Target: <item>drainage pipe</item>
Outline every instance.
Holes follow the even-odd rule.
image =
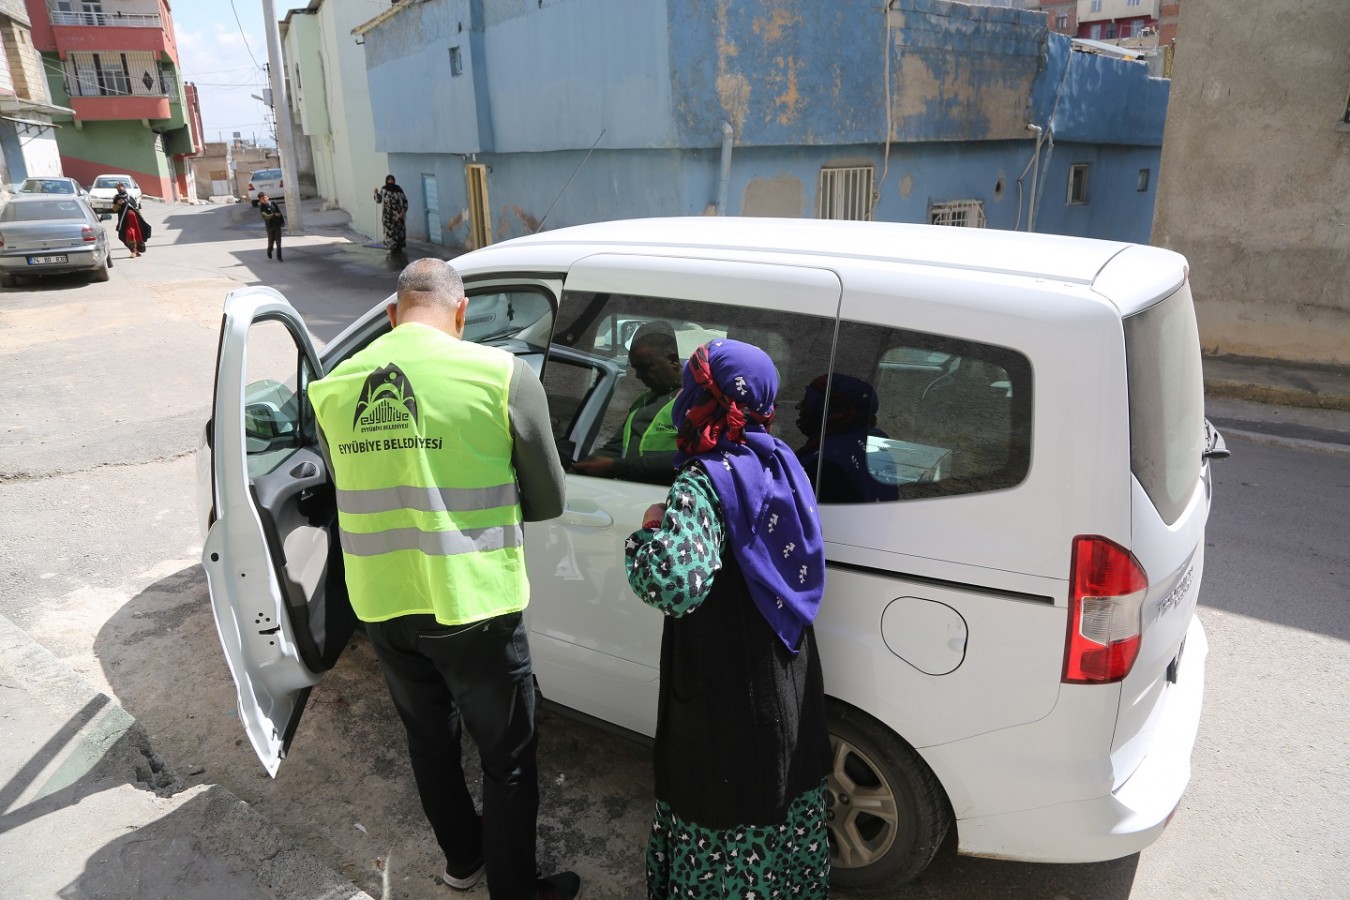
[[[717,206],[717,216],[725,216],[729,197],[729,187],[731,168],[732,144],[734,133],[732,125],[725,120],[722,125],[721,164]]]

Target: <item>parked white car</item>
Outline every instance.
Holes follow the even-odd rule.
[[[1201,710],[1206,638],[1196,614],[1210,501],[1210,458],[1227,454],[1204,418],[1200,351],[1185,259],[1162,249],[1065,237],[942,227],[804,220],[694,219],[624,221],[568,228],[496,244],[455,259],[471,298],[466,337],[511,349],[541,371],[561,453],[579,460],[621,426],[639,381],[625,372],[628,323],[660,316],[679,328],[748,341],[767,349],[781,370],[776,433],[795,449],[842,412],[867,420],[866,459],[842,471],[825,451],[813,467],[830,570],[817,627],[836,755],[829,782],[833,883],[842,886],[894,886],[921,873],[954,825],[958,852],[1014,860],[1082,863],[1131,855],[1158,838],[1185,790]],[[299,314],[272,288],[246,287],[227,298],[212,419],[200,464],[202,505],[209,527],[203,557],[221,641],[239,688],[239,716],[265,768],[275,775],[312,686],[334,662],[353,625],[335,549],[333,495],[306,398],[297,391],[388,329],[384,298],[318,353]],[[525,525],[533,600],[527,612],[537,678],[548,701],[644,736],[654,734],[662,617],[632,596],[624,574],[623,541],[667,488],[568,474],[566,512],[557,520]],[[830,406],[819,421],[795,421],[794,404],[823,375],[831,378]],[[848,410],[847,384],[867,383],[877,406]]]
[[[259,205],[258,194],[267,193],[271,199],[279,203],[284,203],[284,186],[282,170],[278,168],[266,168],[251,172],[250,179],[247,189],[247,197],[255,208]]]
[[[36,193],[63,194],[88,197],[88,192],[74,179],[61,176],[41,176],[28,178],[16,187],[16,193]]]
[[[99,175],[94,180],[89,191],[89,201],[95,212],[114,212],[113,203],[117,185],[121,183],[125,185],[128,195],[139,204],[142,196],[142,190],[134,179],[130,175],[113,173]]]

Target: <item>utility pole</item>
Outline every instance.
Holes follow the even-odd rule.
[[[274,0],[263,0],[264,24],[268,48],[269,70],[276,133],[284,184],[283,190],[286,207],[285,213],[288,230],[297,231],[303,227],[297,164],[292,143],[292,120],[286,91],[284,64],[282,58],[278,19],[275,13]]]

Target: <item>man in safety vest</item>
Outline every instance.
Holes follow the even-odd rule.
[[[674,401],[681,385],[682,367],[673,330],[665,321],[643,325],[633,337],[628,356],[629,365],[648,389],[633,402],[622,429],[592,456],[574,463],[571,471],[587,475],[653,483],[672,484],[676,474],[673,464],[676,430],[672,420]]]
[[[445,882],[466,890],[486,876],[492,900],[576,897],[581,881],[570,871],[538,880],[536,865],[537,776],[534,684],[523,610],[529,599],[521,523],[557,517],[564,506],[564,477],[551,431],[545,391],[531,368],[507,352],[462,341],[467,301],[459,275],[447,262],[424,258],[409,265],[398,278],[398,301],[387,308],[392,329],[308,388],[336,489],[340,533],[349,598],[366,629],[407,732],[410,757],[423,808],[446,858]],[[483,774],[481,825],[460,766],[460,722],[478,746]]]

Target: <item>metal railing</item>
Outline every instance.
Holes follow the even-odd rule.
[[[88,12],[60,11],[52,10],[51,15],[52,25],[65,26],[101,26],[163,28],[161,17],[158,13],[148,14],[132,14],[117,12]]]
[[[141,51],[122,53],[100,53],[96,65],[93,53],[73,53],[62,63],[62,72],[67,93],[70,97],[134,96],[177,99],[178,83],[173,70],[161,68],[154,53]]]

